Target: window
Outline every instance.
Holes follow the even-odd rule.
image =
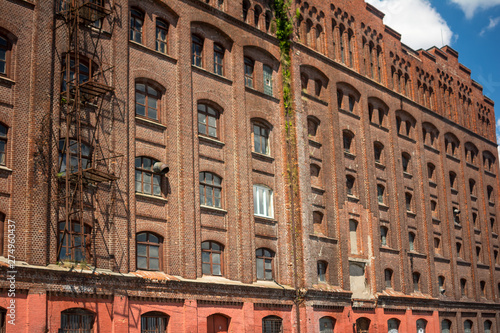
[[[93,332],[95,317],[91,312],[84,309],[78,309],[74,308],[76,309],[71,309],[61,312],[61,328],[57,331],[60,333],[71,333],[75,332],[82,333],[89,333]]]
[[[379,142],[375,142],[374,145],[374,158],[376,163],[382,163],[382,154],[384,146],[380,143]]]
[[[223,76],[224,74],[224,53],[225,51],[223,47],[217,44],[214,44],[214,73],[218,75]]]
[[[244,60],[244,72],[245,82],[245,86],[252,88],[254,87],[253,82],[254,65],[254,61],[252,59],[245,57]]]
[[[324,233],[324,229],[323,222],[324,214],[318,211],[314,211],[313,214],[314,233]]]
[[[144,16],[142,12],[136,9],[131,9],[130,20],[130,40],[131,40],[138,43],[142,43],[142,32],[144,20]]]
[[[149,232],[143,232],[138,234],[137,235],[137,269],[146,270],[158,271],[161,267],[161,252],[162,238]]]
[[[141,316],[141,333],[166,333],[169,317],[169,316],[163,313],[159,312],[147,312]]]
[[[444,319],[441,323],[441,333],[450,333],[451,331],[451,321]]]
[[[205,332],[229,332],[229,322],[230,318],[220,314],[214,314],[207,317],[207,330],[203,331]]]
[[[358,254],[360,249],[359,250],[360,245],[358,239],[359,235],[358,230],[358,223],[356,220],[350,219],[352,220],[349,220],[350,243],[350,253],[354,254]]]
[[[393,282],[392,277],[393,279],[393,271],[389,269],[385,269],[384,271],[385,281],[385,288],[388,289],[392,289],[393,287]]]
[[[410,160],[411,158],[409,154],[405,153],[403,153],[402,156],[402,162],[403,172],[406,173],[410,173],[410,166],[409,168]]]
[[[262,333],[281,333],[283,332],[282,323],[282,319],[276,316],[268,316],[262,319]]]
[[[319,80],[315,80],[315,94],[318,98],[319,97],[321,96],[321,92],[323,85],[321,81],[321,80],[317,79]]]
[[[168,44],[167,40],[168,32],[168,25],[164,22],[160,20],[156,20],[156,50],[162,53],[167,54],[168,50],[167,48]]]
[[[0,255],[3,255],[3,251],[4,247],[3,248],[4,242],[4,229],[6,216],[1,211],[0,213]],[[0,333],[1,331],[2,325],[0,325]]]
[[[355,111],[354,110],[356,100],[354,96],[353,95],[349,95],[349,110],[351,113]]]
[[[484,281],[480,281],[481,297],[486,298],[486,282]]]
[[[8,128],[5,126],[1,124],[0,125],[0,165],[6,166],[6,154],[7,140],[7,136]]]
[[[472,328],[473,324],[472,321],[468,320],[467,319],[464,323],[464,333],[472,333]]]
[[[388,229],[389,228],[381,226],[383,227],[380,227],[381,239],[381,246],[388,246],[388,240],[387,242],[388,233]]]
[[[255,27],[259,28],[260,15],[262,14],[262,8],[259,6],[257,4],[254,8],[254,23]]]
[[[427,321],[423,319],[418,319],[416,323],[417,333],[426,333],[426,329]]]
[[[380,204],[384,204],[385,202],[384,193],[385,189],[383,185],[378,184],[377,187],[377,193],[378,203]]]
[[[9,42],[5,36],[0,35],[0,75],[8,75],[9,59],[10,46]]]
[[[435,171],[435,167],[432,163],[428,163],[427,166],[428,173],[428,177],[429,181],[434,181]]]
[[[487,188],[487,196],[488,200],[490,203],[493,202],[493,187],[488,185]]]
[[[351,175],[347,175],[346,178],[346,194],[349,196],[355,196],[354,186],[355,182],[355,178],[352,176]]]
[[[406,210],[407,212],[411,212],[413,211],[412,206],[412,195],[409,193],[405,193]]]
[[[321,168],[319,166],[315,164],[311,164],[310,167],[310,169],[311,181],[313,185],[321,186],[321,182],[320,175]]]
[[[335,321],[333,318],[329,317],[324,317],[319,320],[319,327],[320,325],[319,333],[334,333]]]
[[[327,262],[323,261],[318,261],[317,264],[317,268],[318,282],[327,282],[327,269],[328,265]]]
[[[450,186],[453,189],[457,189],[457,184],[456,177],[457,177],[455,173],[454,172],[450,172],[449,174]]]
[[[432,199],[430,203],[431,205],[431,213],[433,218],[438,218],[437,205],[437,201],[433,200]]]
[[[412,276],[413,276],[413,288],[414,292],[419,292],[421,291],[420,284],[420,274],[418,272],[414,272]]]
[[[79,221],[73,221],[69,223],[66,230],[66,222],[59,222],[58,243],[58,248],[60,248],[58,260],[63,261],[73,261],[80,262],[86,260],[88,263],[90,259],[91,241],[91,227],[85,224],[82,225]]]
[[[476,258],[478,262],[482,262],[481,253],[481,248],[480,246],[476,246]]]
[[[484,322],[484,333],[492,333],[492,322],[488,320]]]
[[[399,331],[399,329],[400,321],[396,319],[390,319],[388,322],[388,333],[398,333]]]
[[[343,103],[344,95],[342,90],[338,89],[337,92],[337,105],[339,110],[342,109],[343,105]]]
[[[476,183],[473,179],[469,179],[469,186],[470,194],[471,196],[475,196],[476,192],[475,191],[475,187]]]
[[[154,120],[159,120],[158,114],[160,103],[160,92],[154,88],[150,85],[145,83],[136,83],[135,88],[135,109],[136,115],[145,117]]]
[[[221,178],[214,174],[209,172],[199,172],[200,184],[200,204],[206,206],[221,208],[221,193],[222,189],[221,182]]]
[[[463,297],[467,297],[467,280],[465,279],[460,279],[460,284],[461,296]]]
[[[7,310],[3,308],[0,308],[0,332],[5,333],[6,331],[6,318]]]
[[[266,95],[273,96],[273,89],[272,68],[266,65],[264,65],[263,68],[263,74],[264,88],[264,92]]]
[[[92,74],[91,70],[88,63],[84,59],[80,59],[78,69],[78,70],[74,59],[71,55],[70,59],[69,80],[67,80],[67,76],[66,57],[64,57],[62,65],[62,71],[61,90],[62,92],[66,91],[68,83],[71,91],[75,84],[76,80],[76,76],[78,75],[78,83],[82,84],[83,83],[88,81]]]
[[[319,120],[318,121],[315,117],[309,116],[307,119],[308,130],[308,134],[309,138],[316,138],[317,134],[318,134]]]
[[[256,250],[257,280],[265,280],[274,281],[274,274],[273,269],[275,253],[268,249],[262,248]]]
[[[499,263],[499,252],[498,250],[494,250],[494,262],[497,266]]]
[[[244,0],[242,5],[243,19],[244,22],[247,22],[248,13],[250,6],[250,2],[248,0]]]
[[[91,166],[91,151],[90,147],[83,143],[80,144],[80,149],[78,149],[78,141],[69,138],[69,147],[66,146],[66,139],[60,139],[59,142],[59,175],[66,175],[67,161],[66,162],[67,154],[67,150],[69,149],[70,158],[69,165],[70,169],[70,173],[74,173],[78,171],[78,156],[81,155],[81,167],[83,171]]]
[[[254,205],[254,215],[269,218],[273,218],[273,194],[272,190],[265,186],[261,185],[253,185]]]
[[[221,244],[211,241],[206,241],[201,244],[202,254],[202,273],[205,275],[209,275],[222,276],[223,272],[223,247]]]
[[[253,134],[254,152],[261,153],[259,154],[269,155],[270,153],[269,140],[269,136],[270,132],[269,128],[261,124],[255,123],[253,125]]]
[[[409,250],[412,251],[416,251],[415,242],[415,233],[411,232],[409,232]]]
[[[434,251],[436,255],[441,255],[441,242],[439,237],[435,237],[434,240]]]
[[[445,277],[443,276],[439,276],[438,279],[439,290],[441,294],[444,294],[445,292]]]
[[[192,35],[192,64],[193,66],[202,67],[203,65],[203,58],[202,60],[203,54],[203,48],[204,40],[196,35]]]
[[[205,104],[198,104],[198,134],[205,135],[214,138],[219,138],[219,131],[218,126],[220,116],[219,112],[210,106]]]
[[[462,246],[461,242],[456,242],[456,249],[457,255],[460,259],[462,256]]]
[[[136,193],[140,193],[157,196],[161,196],[161,175],[153,173],[153,166],[157,161],[153,159],[146,157],[135,157],[135,189]]]
[[[353,154],[354,152],[353,146],[352,145],[354,137],[354,134],[351,132],[346,130],[344,131],[343,132],[343,144],[344,152],[349,154]]]

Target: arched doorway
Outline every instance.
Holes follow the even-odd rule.
[[[371,321],[367,318],[366,318],[363,317],[356,320],[356,333],[368,333],[370,324]]]
[[[215,314],[210,316],[207,318],[207,333],[226,333],[228,332],[229,324],[229,320],[226,316],[219,314]]]

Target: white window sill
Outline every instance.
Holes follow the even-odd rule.
[[[168,200],[164,198],[159,196],[155,196],[142,193],[137,192],[135,193],[136,197],[140,197],[145,198],[156,200],[164,202],[168,202]]]

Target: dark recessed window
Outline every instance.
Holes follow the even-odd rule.
[[[418,272],[414,272],[416,273],[413,273],[413,288],[414,292],[419,292],[421,291],[420,284],[420,274]]]
[[[76,332],[83,333],[92,333],[93,329],[95,318],[94,314],[86,310],[82,309],[71,309],[61,312],[61,328],[57,331],[60,333],[72,333]]]
[[[274,280],[274,274],[273,270],[275,253],[268,249],[262,248],[256,250],[257,279],[260,280],[270,280],[270,281]]]
[[[252,59],[245,57],[244,60],[244,70],[245,86],[252,88],[254,87],[253,81],[254,81],[253,75],[254,73],[254,62]]]
[[[1,124],[0,125],[0,165],[6,166],[6,154],[7,140],[7,136],[8,128],[5,126]]]
[[[223,76],[224,74],[224,57],[225,49],[221,46],[217,44],[214,44],[214,73],[218,75]]]
[[[386,227],[380,227],[381,241],[381,246],[388,246],[388,228]]]
[[[166,333],[169,317],[169,316],[163,313],[159,312],[147,312],[141,316],[141,333]]]
[[[160,20],[156,20],[156,50],[162,53],[167,54],[168,50],[167,47],[168,25],[164,22]]]
[[[318,282],[327,282],[327,263],[324,261],[318,261],[317,264],[317,270],[318,278]]]
[[[138,43],[142,43],[142,32],[144,20],[144,16],[143,13],[138,10],[134,9],[132,9],[130,13],[130,40],[134,41]]]
[[[161,250],[162,240],[160,237],[148,232],[143,232],[138,234],[137,235],[137,268],[139,269],[156,271],[160,270],[161,262]]]
[[[10,47],[8,39],[4,36],[0,35],[0,75],[8,75],[9,59]]]
[[[67,167],[67,155],[69,152],[69,163],[70,173],[72,174],[78,171],[79,164],[78,161],[80,155],[81,157],[80,161],[81,169],[84,170],[91,167],[91,148],[87,145],[82,142],[79,146],[77,141],[73,139],[69,139],[67,144],[65,139],[60,139],[59,142],[59,175],[65,175]]]
[[[195,35],[192,35],[192,64],[193,66],[202,67],[203,65],[203,46],[204,42],[203,39]]]
[[[223,272],[223,247],[221,244],[211,241],[206,241],[201,244],[202,254],[202,273],[205,275],[209,275],[222,276]]]
[[[392,281],[393,275],[393,271],[389,269],[385,269],[384,273],[385,279],[385,288],[388,289],[392,289],[393,287],[393,279]]]

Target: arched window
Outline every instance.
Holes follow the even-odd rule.
[[[253,88],[253,84],[254,78],[253,79],[254,71],[254,62],[251,58],[245,57],[244,60],[244,72],[245,86],[252,88]]]
[[[461,248],[462,250],[462,246],[461,242],[456,242],[456,247],[457,257],[461,258],[462,257],[462,253]]]
[[[377,195],[378,203],[381,204],[385,204],[385,197],[384,193],[385,191],[385,187],[383,185],[379,184],[377,184]]]
[[[217,242],[211,241],[206,241],[201,244],[202,254],[202,272],[204,275],[208,275],[223,276],[223,246]]]
[[[415,233],[411,232],[409,232],[409,250],[412,251],[416,251],[415,241],[416,235],[415,237]]]
[[[410,163],[411,157],[408,153],[402,153],[402,162],[403,172],[406,173],[411,173]]]
[[[493,187],[488,185],[487,188],[487,197],[489,202],[492,203],[493,201],[493,191],[494,193]]]
[[[354,254],[358,254],[360,251],[360,244],[358,228],[358,223],[356,220],[350,219],[349,222],[349,227],[350,243],[349,241],[350,249],[350,253]]]
[[[334,333],[335,321],[336,320],[330,317],[322,317],[319,321],[319,325],[320,327],[319,332],[322,333]]]
[[[228,332],[229,326],[229,318],[223,315],[219,314],[214,314],[208,317],[207,318],[207,332]]]
[[[426,331],[427,321],[423,319],[418,319],[416,323],[417,333],[426,333]]]
[[[412,194],[407,192],[408,193],[405,193],[406,211],[409,212],[413,212],[412,199]]]
[[[328,264],[326,261],[318,261],[317,264],[317,268],[318,282],[328,282],[327,272]]]
[[[348,51],[349,67],[353,68],[354,66],[354,34],[352,30],[350,29],[349,29],[347,34],[348,44]]]
[[[450,187],[453,189],[457,189],[457,179],[456,181],[457,176],[456,173],[452,172],[449,173]]]
[[[143,38],[142,33],[144,21],[144,16],[143,12],[133,8],[130,12],[130,40],[131,40],[138,43],[142,43]]]
[[[221,208],[222,194],[222,184],[221,186],[222,179],[218,176],[212,173],[208,172],[199,172],[200,186],[199,188],[200,192],[200,204],[204,206],[214,207],[217,208]]]
[[[137,243],[137,268],[143,270],[150,270],[157,271],[161,269],[161,261],[162,245],[163,241],[161,237],[149,232],[143,232],[138,234],[136,239]]]
[[[75,332],[84,333],[92,333],[95,320],[95,315],[89,311],[84,309],[75,308],[61,312],[61,328],[57,331],[60,333],[71,333]]]
[[[354,135],[351,131],[345,130],[343,132],[343,146],[344,152],[350,154],[354,154],[354,148],[353,143]]]
[[[467,280],[463,278],[461,279],[460,280],[461,296],[463,297],[467,297],[468,295]]]
[[[280,317],[274,316],[267,316],[262,319],[262,333],[283,333],[282,320]]]
[[[10,54],[11,46],[8,39],[5,35],[1,34],[0,35],[0,75],[4,75],[5,76],[9,75],[10,59]]]
[[[254,205],[254,215],[269,218],[273,218],[273,191],[266,186],[262,185],[253,185]]]
[[[451,328],[452,326],[451,321],[445,319],[441,321],[441,333],[449,333],[451,332]]]
[[[153,165],[158,161],[154,159],[147,157],[135,157],[135,192],[140,193],[157,196],[161,196],[161,175],[153,173]]]
[[[389,245],[388,238],[388,228],[384,226],[382,226],[381,228],[380,226],[381,240],[381,246],[387,246]]]
[[[362,318],[358,318],[356,321],[356,333],[368,333],[369,331],[371,321],[367,318],[363,317]]]
[[[274,261],[275,253],[268,249],[264,248],[256,249],[256,255],[257,277],[258,280],[267,280],[271,281],[274,280]]]
[[[487,320],[484,323],[484,333],[492,333],[492,326],[493,326],[491,321]]]
[[[481,297],[486,298],[486,282],[484,281],[480,281],[480,287]]]
[[[244,0],[242,4],[243,21],[246,22],[247,22],[248,14],[249,8],[250,10],[250,2],[248,0]]]
[[[316,46],[316,50],[321,53],[323,53],[324,52],[323,47],[323,40],[322,42],[323,34],[323,30],[321,26],[322,25],[316,25],[316,34],[315,38]]]
[[[440,275],[439,277],[438,275],[438,280],[439,290],[441,294],[444,294],[445,292],[445,277]]]
[[[0,165],[1,165],[5,166],[6,164],[7,138],[8,128],[2,124],[0,122]]]
[[[168,52],[168,47],[167,49],[168,43],[168,31],[169,25],[165,22],[161,20],[157,19],[156,22],[156,50],[162,53],[167,54]]]
[[[218,44],[214,44],[214,73],[218,75],[223,76],[224,74],[224,58],[225,50],[222,46]]]
[[[468,320],[464,321],[464,333],[472,333],[472,328],[473,324],[472,321]]]
[[[259,6],[257,4],[254,8],[254,23],[255,27],[259,28],[260,15],[262,14],[262,8]]]
[[[311,181],[313,185],[321,186],[322,185],[321,182],[320,173],[321,169],[318,165],[314,164],[312,164],[311,163],[310,168]]]
[[[380,142],[375,142],[374,145],[374,158],[376,163],[378,163],[383,164],[383,160],[382,155],[384,147]]]
[[[478,262],[482,262],[481,253],[481,248],[480,246],[476,246],[476,258]]]
[[[393,289],[393,271],[390,269],[385,269],[384,272],[385,284],[385,288],[388,289]]]
[[[83,143],[79,146],[77,141],[73,139],[69,139],[68,146],[66,144],[66,139],[60,139],[59,142],[59,175],[65,175],[67,166],[67,153],[69,149],[70,158],[69,165],[70,169],[70,173],[74,173],[78,171],[78,164],[79,156],[81,156],[81,167],[83,171],[91,166],[91,150],[89,146]]]
[[[167,328],[169,319],[169,316],[161,312],[148,312],[142,315],[141,316],[141,333],[166,333]]]
[[[203,67],[203,54],[204,40],[200,37],[196,35],[193,34],[191,38],[192,38],[192,65],[195,66],[199,67]]]
[[[307,121],[308,130],[308,134],[309,138],[316,138],[318,134],[319,121],[316,117],[310,116],[308,116]]]
[[[416,272],[415,271],[412,275],[413,279],[413,288],[414,292],[419,292],[421,291],[420,280],[420,273]]]
[[[156,89],[149,84],[145,83],[139,83],[139,82],[135,84],[135,111],[136,115],[148,118],[154,120],[158,120],[159,118],[160,103],[161,93]]]
[[[340,48],[341,62],[344,63],[345,63],[345,44],[344,40],[345,36],[345,28],[343,24],[340,24],[339,29],[339,42]]]
[[[346,192],[347,196],[350,196],[355,197],[356,193],[355,188],[355,177],[354,177],[351,175],[347,175],[346,178]]]
[[[266,31],[269,31],[271,25],[272,17],[272,12],[269,10],[267,10],[265,14],[265,25]]]
[[[270,131],[269,127],[259,122],[254,122],[252,126],[253,126],[253,130],[252,134],[253,138],[253,146],[254,152],[266,155],[270,155],[269,139]]]
[[[398,319],[393,319],[395,318],[388,320],[388,333],[397,333],[399,332],[399,328],[400,322]]]
[[[439,237],[434,237],[434,251],[436,255],[441,255],[441,242]]]
[[[198,133],[202,135],[208,136],[214,138],[220,138],[220,134],[219,123],[220,115],[219,111],[212,107],[208,105],[204,104],[198,104]]]
[[[428,163],[427,165],[428,177],[429,181],[430,181],[434,182],[435,178],[435,167],[432,163]]]
[[[469,179],[469,186],[470,194],[471,196],[475,196],[476,194],[475,187],[476,183],[473,179]]]
[[[431,203],[431,213],[433,218],[439,218],[439,216],[437,208],[437,201],[435,200],[431,200],[430,205]]]

